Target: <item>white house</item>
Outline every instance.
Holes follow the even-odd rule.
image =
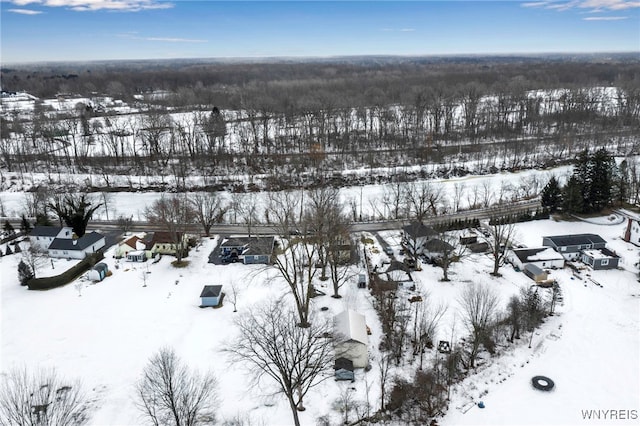
[[[334,321],[335,358],[345,358],[352,361],[354,368],[365,368],[368,364],[368,339],[367,328],[364,315],[349,309],[335,316]]]
[[[542,269],[548,269],[563,268],[565,260],[561,254],[549,247],[540,247],[536,248],[519,248],[509,249],[507,253],[507,259],[512,265],[520,270],[524,270],[526,264],[532,264]]]
[[[627,224],[623,236],[624,240],[633,244],[640,247],[640,218],[633,216],[627,216]]]
[[[50,257],[59,258],[65,258],[82,259],[88,255],[96,252],[104,247],[106,243],[104,236],[96,232],[91,232],[77,239],[57,238],[54,239],[49,246],[48,253]]]
[[[116,250],[115,256],[118,258],[127,257],[128,252],[136,252],[141,250],[145,250],[146,246],[140,237],[134,235],[119,244]]]
[[[55,239],[72,239],[74,234],[71,227],[38,226],[35,226],[29,234],[30,243],[44,251],[46,251],[54,240]]]

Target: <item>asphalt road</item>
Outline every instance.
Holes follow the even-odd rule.
[[[431,217],[425,220],[425,225],[433,225],[449,221],[460,220],[487,219],[493,217],[524,212],[534,211],[540,207],[540,200],[529,200],[476,210],[460,211],[456,213]],[[351,226],[352,232],[360,232],[365,231],[372,232],[399,229],[409,221],[404,220],[390,220],[370,222],[353,222]],[[97,230],[115,237],[122,233],[117,221],[94,221],[89,222],[88,230]],[[248,227],[243,224],[217,224],[212,227],[211,234],[248,234]],[[142,221],[135,221],[129,229],[130,232],[160,231],[166,230],[161,226]],[[271,225],[254,224],[251,228],[252,235],[277,235],[276,229]],[[199,235],[203,229],[197,225],[189,225],[187,231]],[[8,220],[19,230],[20,219]]]

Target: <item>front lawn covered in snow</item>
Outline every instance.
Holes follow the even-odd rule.
[[[56,367],[63,376],[80,378],[91,397],[97,399],[90,424],[103,425],[124,425],[145,423],[133,403],[134,387],[148,359],[162,347],[171,347],[192,368],[213,371],[218,378],[220,401],[217,421],[243,419],[253,424],[282,425],[293,423],[286,398],[273,394],[270,382],[253,388],[245,371],[229,364],[223,349],[236,335],[234,319],[253,307],[274,300],[291,303],[286,285],[273,267],[240,264],[214,265],[206,262],[218,239],[206,239],[189,255],[189,265],[181,269],[171,266],[172,257],[165,256],[157,263],[131,263],[113,258],[114,246],[107,251],[105,261],[114,275],[96,284],[81,280],[51,291],[29,291],[18,284],[17,269],[20,255],[0,257],[1,323],[1,364],[3,371],[13,367]],[[532,336],[526,333],[512,345],[499,347],[495,357],[482,352],[476,367],[466,379],[452,387],[449,409],[439,421],[440,425],[479,424],[581,424],[582,410],[637,409],[640,398],[640,335],[640,289],[637,279],[638,248],[621,240],[623,224],[602,221],[593,223],[544,220],[517,225],[517,242],[532,247],[541,246],[542,236],[575,233],[595,233],[601,235],[621,258],[620,269],[609,271],[582,271],[583,280],[575,279],[569,269],[551,271],[562,287],[563,301]],[[331,298],[330,282],[317,282],[317,287],[328,294],[312,299],[313,320],[328,321],[347,307],[364,314],[371,333],[369,340],[370,371],[357,370],[355,383],[334,382],[331,365],[326,379],[305,398],[301,424],[312,425],[323,415],[332,424],[340,424],[345,417],[337,409],[336,401],[350,392],[354,401],[377,410],[380,404],[379,344],[383,333],[368,290],[356,288],[356,277],[341,289],[342,299]],[[463,289],[471,285],[489,286],[499,294],[502,309],[510,297],[534,282],[507,264],[500,269],[502,277],[491,277],[492,259],[484,254],[473,254],[450,266],[450,282],[442,282],[442,268],[424,264],[421,271],[411,272],[416,291],[403,284],[397,294],[401,299],[424,294],[429,303],[449,306],[437,330],[435,341],[447,340],[456,345],[468,334],[462,325],[459,298]],[[200,308],[200,294],[204,285],[222,285],[227,296],[220,308]],[[373,263],[386,268],[387,255],[375,241],[375,235],[368,235],[364,247]],[[530,378],[543,374],[556,382],[552,392],[542,392],[532,387]],[[399,230],[379,233],[398,254]],[[391,373],[407,377],[416,366],[393,365]],[[429,363],[441,355],[434,349],[428,349],[424,360]],[[237,313],[229,297],[232,284],[237,288]],[[477,407],[481,400],[486,408]]]

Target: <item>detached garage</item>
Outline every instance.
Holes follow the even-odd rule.
[[[334,321],[334,331],[336,359],[343,358],[352,361],[354,368],[363,368],[367,366],[369,362],[368,357],[368,339],[367,328],[364,315],[358,313],[349,309],[335,316]]]

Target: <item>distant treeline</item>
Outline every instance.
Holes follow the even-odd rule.
[[[449,93],[471,83],[479,85],[488,92],[496,92],[515,82],[525,90],[639,84],[640,63],[637,54],[597,55],[552,56],[456,57],[362,57],[296,60],[244,60],[226,61],[202,60],[94,62],[84,63],[24,65],[1,68],[0,80],[2,88],[9,91],[26,91],[38,97],[51,97],[59,93],[75,93],[87,96],[96,92],[125,98],[149,90],[165,90],[174,92],[178,95],[166,102],[189,104],[214,104],[226,109],[237,109],[252,91],[262,91],[274,97],[283,90],[299,96],[325,97],[334,96],[338,107],[369,106],[374,88],[376,101],[386,104],[405,104],[414,101],[416,91],[438,87]],[[273,107],[285,111],[287,104],[274,98]]]

